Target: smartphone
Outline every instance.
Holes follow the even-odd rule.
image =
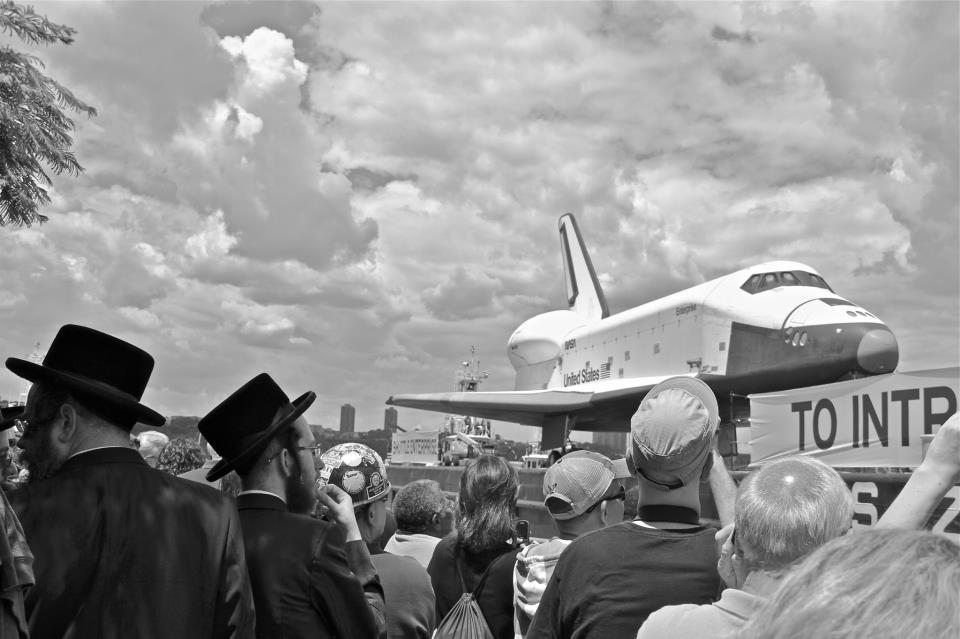
[[[522,547],[528,546],[531,542],[529,534],[529,520],[518,520],[515,525],[515,537],[516,545]]]

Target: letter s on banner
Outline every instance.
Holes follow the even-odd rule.
[[[850,487],[854,498],[854,519],[853,526],[856,528],[867,528],[871,527],[877,523],[879,517],[877,507],[873,502],[878,496],[878,490],[877,485],[873,482],[856,482]],[[861,496],[867,496],[873,498],[869,501],[861,500]],[[867,521],[862,521],[864,516]]]

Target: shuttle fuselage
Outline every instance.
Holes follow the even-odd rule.
[[[832,382],[852,377],[891,372],[898,362],[897,343],[891,331],[874,314],[834,293],[815,269],[797,262],[779,261],[756,265],[610,316],[589,321],[574,311],[554,311],[531,318],[516,330],[508,342],[508,355],[517,372],[516,390],[555,389],[582,390],[617,388],[617,381],[694,373],[720,394],[758,393]]]

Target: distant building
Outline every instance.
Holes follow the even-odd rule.
[[[595,445],[602,446],[610,450],[610,452],[617,453],[621,455],[625,454],[627,442],[628,433],[624,432],[593,432],[593,442]]]
[[[341,406],[340,421],[340,433],[351,433],[355,432],[355,408],[349,404],[345,404]]]
[[[396,432],[398,424],[398,412],[396,408],[390,407],[385,409],[383,429],[390,432]]]

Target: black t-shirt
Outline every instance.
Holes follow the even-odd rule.
[[[582,535],[571,543],[560,557],[527,635],[526,639],[542,639],[560,637],[574,639],[634,639],[640,626],[650,614],[663,606],[688,603],[705,604],[714,601],[721,585],[716,566],[715,529],[701,526],[678,530],[650,529],[628,521]]]
[[[437,625],[457,602],[463,593],[454,562],[459,554],[461,575],[468,590],[474,593],[487,566],[493,563],[477,602],[495,639],[513,639],[513,568],[517,550],[505,543],[501,548],[477,556],[457,547],[456,536],[453,532],[438,543],[427,569],[431,579],[436,599],[436,621]]]

